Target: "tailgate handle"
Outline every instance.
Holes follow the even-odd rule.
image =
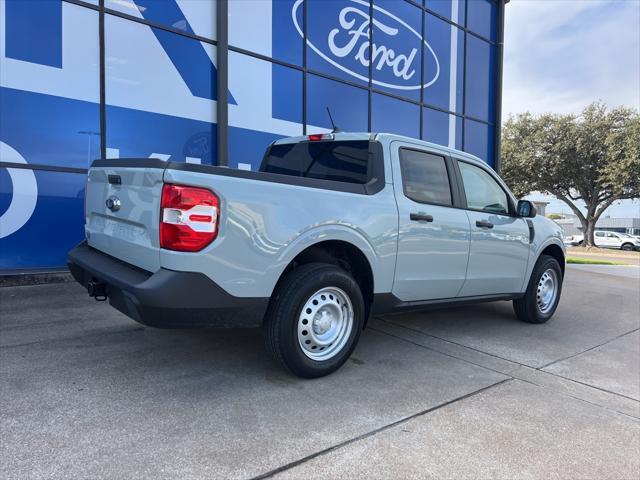
[[[121,177],[120,175],[110,174],[108,176],[108,183],[115,185],[121,185],[122,182]]]

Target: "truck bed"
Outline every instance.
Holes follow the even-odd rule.
[[[352,243],[363,251],[376,272],[376,290],[389,292],[393,279],[398,221],[392,185],[385,183],[383,167],[371,181],[364,185],[262,172],[243,171],[222,167],[171,162],[152,159],[109,159],[95,161],[90,170],[87,190],[86,227],[89,246],[150,272],[163,268],[175,271],[200,271],[229,293],[239,297],[269,297],[281,273],[298,252],[324,238]],[[160,214],[160,197],[163,184],[179,184],[207,188],[220,198],[220,220],[218,236],[214,242],[197,254],[160,249],[157,237],[157,225]],[[105,205],[105,199],[111,196],[121,197],[122,206],[119,211],[110,211]],[[115,177],[120,177],[121,183],[109,183]]]

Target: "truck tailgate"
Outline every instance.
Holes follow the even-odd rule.
[[[159,226],[160,205],[162,192],[164,167],[151,168],[147,165],[133,166],[113,166],[93,166],[89,171],[86,190],[85,211],[85,227],[88,244],[92,247],[125,262],[151,272],[157,271],[160,267]]]

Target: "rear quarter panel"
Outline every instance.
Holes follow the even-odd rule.
[[[285,268],[297,254],[313,244],[328,240],[340,240],[353,244],[365,254],[373,271],[375,292],[389,292],[393,283],[398,225],[397,212],[392,186],[388,184],[379,192],[373,195],[365,195],[263,181],[179,170],[166,170],[164,181],[209,188],[220,197],[221,213],[218,238],[200,253],[186,253],[160,250],[160,263],[165,268],[181,271],[198,271],[205,274],[232,295],[242,297],[268,297]]]

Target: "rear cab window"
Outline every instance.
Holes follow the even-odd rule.
[[[339,141],[313,141],[284,144],[274,144],[267,150],[261,166],[260,171],[270,173],[309,178],[359,184],[366,184],[373,178],[373,167],[370,161],[370,142],[366,140],[341,140]]]

